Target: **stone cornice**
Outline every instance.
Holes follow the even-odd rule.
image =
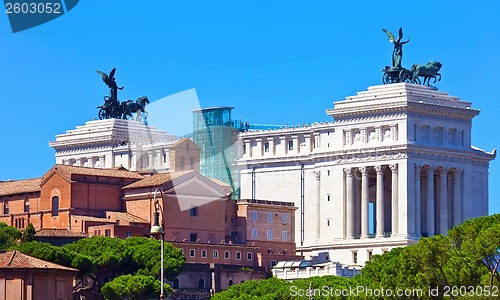
[[[366,149],[359,149],[336,151],[332,151],[299,156],[297,155],[282,157],[269,157],[250,159],[239,159],[236,165],[241,166],[269,165],[287,163],[300,163],[313,164],[327,162],[336,165],[383,161],[412,158],[430,161],[466,164],[470,164],[474,166],[488,167],[490,160],[494,159],[494,155],[486,153],[479,153],[471,149],[465,152],[459,150],[447,149],[432,147],[426,147],[410,145],[402,145],[398,146],[385,146]]]
[[[419,113],[429,115],[437,115],[450,117],[470,119],[479,114],[480,110],[470,108],[465,108],[457,106],[432,103],[427,103],[420,101],[415,101],[408,100],[404,101],[401,101],[385,103],[378,103],[368,104],[362,107],[358,106],[331,109],[327,110],[327,114],[331,116],[336,120],[355,117],[360,115],[373,114],[384,115],[391,114],[408,112]]]

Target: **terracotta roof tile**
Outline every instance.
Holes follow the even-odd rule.
[[[74,232],[64,229],[40,229],[35,233],[35,237],[86,237],[85,233]]]
[[[141,180],[137,181],[126,186],[121,189],[124,189],[140,188],[144,187],[159,186],[164,184],[174,179],[183,175],[194,171],[190,170],[188,171],[184,171],[169,173],[163,173],[155,174],[146,177]]]
[[[228,187],[229,187],[231,186],[226,183],[218,179],[212,178],[207,178],[209,179],[217,184],[221,186]]]
[[[116,219],[120,220],[124,220],[129,222],[140,223],[144,223],[149,224],[149,222],[139,217],[127,212],[121,212],[107,211],[106,214],[114,216]]]
[[[0,181],[0,196],[17,194],[33,192],[37,192],[41,190],[40,189],[41,178],[35,178],[31,179],[21,180],[3,181]]]
[[[116,222],[106,219],[108,218],[96,217],[80,215],[73,215],[72,218],[85,221],[101,222],[106,223],[114,223]]]
[[[46,181],[44,180],[52,174],[52,172],[56,172],[60,174],[68,180],[70,180],[72,174],[81,175],[97,176],[108,177],[123,178],[138,179],[142,179],[143,176],[135,172],[129,171],[125,169],[120,168],[108,169],[94,168],[56,164],[56,165],[47,172],[42,176],[42,181]]]
[[[16,250],[12,251],[0,251],[0,269],[45,269],[64,270],[77,272],[78,270],[66,267],[49,262],[32,257],[22,253]]]

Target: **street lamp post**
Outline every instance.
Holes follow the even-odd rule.
[[[156,234],[161,233],[161,270],[160,274],[161,286],[160,299],[164,299],[164,242],[164,223],[163,214],[162,207],[159,202],[157,198],[157,193],[160,192],[162,197],[160,198],[163,200],[163,191],[159,188],[157,188],[154,193],[154,203],[155,207],[154,218],[154,223],[150,231],[151,234]],[[161,225],[160,226],[159,218],[160,214],[159,211],[162,211]]]

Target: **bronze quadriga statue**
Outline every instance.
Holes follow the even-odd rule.
[[[437,80],[441,80],[441,75],[439,71],[442,65],[439,61],[430,62],[425,65],[414,64],[411,69],[407,69],[402,66],[403,51],[402,46],[410,41],[409,40],[402,42],[403,36],[402,28],[400,28],[398,32],[399,34],[397,40],[389,30],[381,29],[387,34],[389,42],[393,43],[394,47],[392,57],[392,67],[387,66],[382,70],[383,74],[382,80],[383,84],[397,83],[402,82],[430,85],[430,79],[434,78],[434,84]],[[424,77],[423,83],[418,77]]]
[[[118,100],[118,90],[121,90],[125,87],[118,87],[114,77],[116,68],[113,68],[109,74],[99,71],[95,71],[102,76],[101,77],[110,90],[110,96],[104,96],[104,105],[96,107],[99,109],[98,115],[99,119],[119,118],[123,119],[127,119],[128,116],[132,117],[132,113],[136,113],[136,120],[141,121],[142,119],[142,115],[145,114],[144,119],[147,119],[147,113],[145,109],[146,104],[150,103],[147,97],[145,96],[138,98],[135,102],[131,100],[123,101],[120,103]]]

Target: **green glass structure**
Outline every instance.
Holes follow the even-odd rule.
[[[193,111],[193,141],[201,148],[200,167],[200,173],[210,178],[214,178],[224,182],[232,187],[233,197],[237,198],[239,194],[239,173],[235,167],[235,161],[237,158],[237,153],[238,149],[236,144],[240,130],[237,128],[242,124],[236,124],[231,118],[231,111],[234,107],[214,107],[210,108],[198,109]]]

